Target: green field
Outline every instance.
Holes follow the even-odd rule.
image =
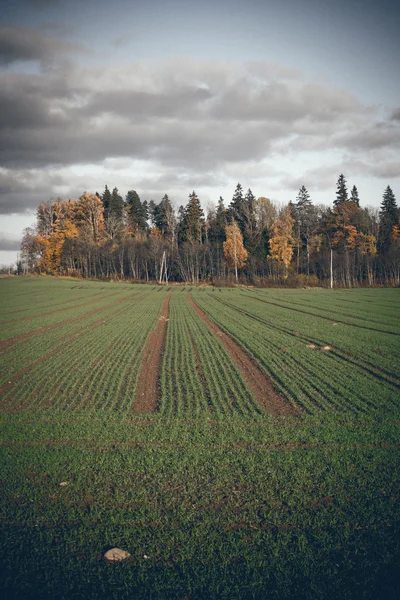
[[[0,279],[0,384],[1,460],[1,598],[41,598],[246,599],[348,598],[391,599],[400,597],[400,394],[400,289],[315,290],[186,288],[23,277]],[[144,356],[168,297],[169,304],[164,347],[158,372],[157,410],[136,413],[138,381],[145,370]],[[259,401],[223,342],[224,338],[234,341],[272,385],[288,412],[271,414]],[[102,555],[113,546],[127,550],[132,556],[119,564],[109,564]],[[221,332],[217,336],[193,307],[191,300]]]

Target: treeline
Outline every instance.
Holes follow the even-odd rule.
[[[116,187],[111,191],[106,187],[102,194],[84,193],[79,199],[69,200],[59,198],[53,202],[45,202],[38,207],[36,225],[24,231],[20,269],[26,272],[72,275],[89,278],[147,281],[154,280],[213,283],[219,285],[236,281],[258,285],[334,285],[351,287],[361,285],[400,285],[400,212],[390,185],[385,189],[380,210],[360,207],[358,191],[354,185],[349,194],[345,177],[340,174],[337,184],[336,197],[332,207],[314,204],[306,188],[302,186],[295,201],[279,209],[266,197],[255,198],[250,188],[245,193],[239,182],[228,206],[220,196],[216,207],[208,210],[206,216],[194,190],[189,196],[188,203],[176,210],[167,194],[158,202],[141,200],[136,191],[129,190],[124,200]]]

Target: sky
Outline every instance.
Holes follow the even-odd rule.
[[[2,0],[0,7],[0,264],[10,264],[16,260],[23,229],[34,224],[37,204],[59,197],[71,198],[117,186],[122,195],[134,188],[142,199],[159,201],[166,192],[177,207],[185,203],[194,188],[206,210],[222,196],[228,206],[237,183],[280,204],[295,200],[299,187],[306,185],[315,204],[332,205],[339,174],[344,173],[349,187],[358,186],[361,206],[379,207],[385,187],[389,184],[400,201],[400,82],[398,62],[400,55],[400,3],[396,0],[207,0],[197,1],[181,0]]]

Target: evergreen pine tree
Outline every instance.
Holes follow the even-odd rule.
[[[251,213],[254,209],[254,203],[256,199],[250,188],[249,188],[245,196],[244,201]]]
[[[310,195],[306,187],[303,185],[299,190],[298,194],[296,198],[296,208],[299,212],[303,207],[311,206],[312,202],[311,203]]]
[[[182,241],[194,241],[200,243],[202,242],[202,228],[204,224],[204,214],[198,197],[194,190],[189,196],[189,201],[184,210],[184,215],[181,224],[180,233]]]
[[[146,226],[145,224],[146,229],[148,228],[149,212],[149,204],[146,199],[142,204],[142,210],[143,218],[145,222]]]
[[[139,196],[135,190],[129,190],[126,195],[126,204],[128,213],[128,217],[129,223],[134,230],[143,232],[147,230],[147,222],[148,216],[147,205],[142,204]]]
[[[359,196],[357,187],[354,185],[351,191],[350,201],[354,202],[358,207],[359,205]]]
[[[216,238],[221,242],[225,240],[225,230],[227,223],[227,212],[225,207],[223,198],[220,196],[217,207],[215,219],[215,228]]]
[[[154,212],[154,224],[162,233],[164,236],[168,230],[168,214],[172,207],[168,195],[164,194],[163,198],[158,205],[156,205]]]
[[[101,197],[103,205],[105,218],[106,216],[107,218],[110,210],[111,198],[111,193],[107,185],[105,185],[105,189]]]
[[[245,226],[244,217],[243,212],[245,203],[243,193],[243,189],[240,183],[238,183],[235,190],[232,200],[228,208],[229,216],[230,219],[234,218],[237,222],[242,233],[243,234]]]
[[[112,192],[110,201],[109,206],[109,215],[111,215],[118,221],[122,221],[123,215],[123,208],[124,204],[122,196],[120,196],[117,188],[115,187]]]
[[[156,203],[151,199],[148,203],[148,216],[150,220],[152,225],[155,226],[155,223],[157,207]]]
[[[379,217],[378,249],[380,253],[384,254],[388,251],[390,247],[393,228],[399,222],[399,211],[394,194],[389,185],[384,192]]]
[[[336,198],[334,201],[334,206],[337,206],[344,203],[348,201],[348,197],[347,184],[346,180],[343,174],[341,174],[338,179],[337,184]]]

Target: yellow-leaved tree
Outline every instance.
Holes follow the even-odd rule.
[[[293,235],[293,228],[294,220],[291,215],[289,206],[282,210],[277,221],[272,225],[271,232],[271,236],[269,241],[271,257],[280,263],[282,263],[285,269],[286,274],[293,255],[293,246],[295,241]]]
[[[231,224],[226,226],[225,229],[226,240],[223,244],[224,255],[227,266],[234,268],[235,272],[236,281],[238,281],[238,269],[244,266],[247,260],[248,254],[247,250],[244,247],[242,234],[235,220]]]

